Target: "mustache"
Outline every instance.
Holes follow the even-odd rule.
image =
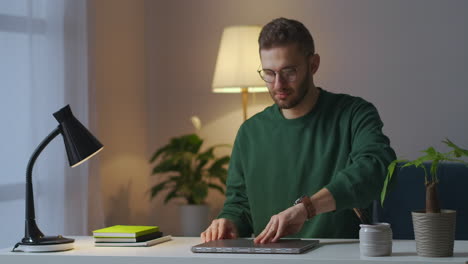
[[[292,89],[286,88],[280,88],[282,89],[278,89],[273,91],[275,94],[280,93],[288,93],[292,91]]]

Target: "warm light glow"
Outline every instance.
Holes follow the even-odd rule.
[[[226,87],[224,88],[213,88],[213,92],[218,93],[241,93],[242,89],[241,87]],[[255,93],[266,92],[268,91],[267,87],[248,87],[247,89],[249,93]]]
[[[212,85],[213,92],[218,93],[240,93],[242,87],[247,87],[249,92],[266,92],[268,91],[263,80],[259,76],[257,71],[261,63],[259,53],[258,38],[261,30],[261,26],[232,26],[224,29],[222,36],[217,59],[214,77]]]
[[[71,166],[73,168],[78,166],[92,157],[98,153],[104,148],[102,146],[101,148],[86,158],[79,162]]]

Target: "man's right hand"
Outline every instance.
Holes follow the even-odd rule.
[[[216,219],[212,221],[211,225],[203,232],[201,234],[201,238],[204,242],[208,242],[213,240],[226,239],[233,239],[238,237],[238,232],[236,227],[234,223],[228,219],[224,218],[219,218],[221,219]]]

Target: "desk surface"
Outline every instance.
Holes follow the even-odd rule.
[[[74,250],[62,252],[48,253],[34,253],[10,252],[11,248],[0,249],[0,263],[47,263],[88,264],[97,263],[101,264],[114,263],[118,264],[129,263],[139,264],[170,263],[230,264],[247,263],[266,263],[271,264],[284,263],[287,259],[287,263],[325,263],[329,264],[336,263],[384,263],[388,264],[399,263],[468,263],[468,241],[455,241],[454,256],[445,258],[425,258],[417,256],[415,241],[407,240],[393,240],[393,256],[383,257],[360,257],[358,240],[342,239],[321,239],[319,247],[303,254],[294,255],[272,254],[230,254],[194,253],[190,251],[191,246],[201,243],[200,238],[190,237],[175,237],[171,241],[149,247],[94,247],[93,237],[74,237],[76,241]]]

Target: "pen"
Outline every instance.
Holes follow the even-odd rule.
[[[357,208],[353,208],[354,211],[360,220],[362,224],[371,224],[371,223],[368,219],[364,212],[361,210]]]

